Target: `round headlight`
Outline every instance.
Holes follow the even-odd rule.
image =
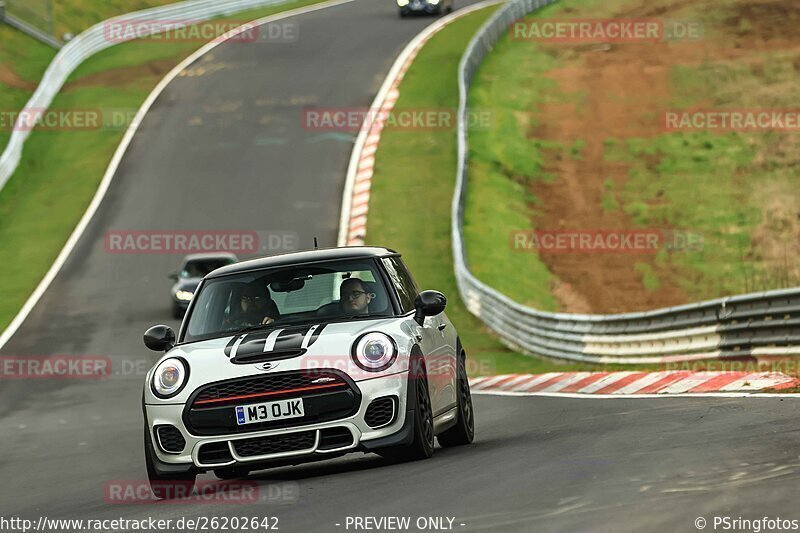
[[[367,371],[376,372],[382,371],[390,367],[394,362],[397,356],[397,349],[392,339],[388,336],[382,333],[373,332],[364,335],[358,339],[354,346],[353,353],[353,358],[356,364],[362,369]]]
[[[188,372],[186,363],[180,359],[174,358],[169,358],[158,365],[153,375],[153,390],[156,395],[162,398],[168,398],[176,395],[183,387],[186,382]]]
[[[175,295],[176,299],[182,301],[190,301],[192,300],[194,295],[193,292],[181,290],[178,290]]]

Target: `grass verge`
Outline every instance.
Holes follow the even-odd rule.
[[[13,126],[13,113],[22,109],[30,98],[49,64],[55,56],[56,50],[6,25],[0,25],[0,153],[8,143]]]
[[[470,95],[470,108],[492,111],[492,127],[470,131],[470,182],[465,211],[465,234],[469,263],[478,277],[519,302],[545,310],[600,313],[642,310],[735,294],[800,285],[800,266],[790,259],[800,253],[800,192],[791,184],[799,162],[797,132],[775,131],[756,132],[664,131],[663,112],[687,109],[732,110],[791,110],[798,88],[796,43],[800,41],[800,31],[787,18],[798,9],[792,2],[776,0],[760,11],[744,0],[680,3],[663,0],[615,0],[611,2],[563,0],[524,19],[612,19],[650,10],[666,20],[685,20],[702,26],[704,34],[700,42],[577,44],[526,42],[503,37],[478,70]],[[613,258],[598,254],[541,255],[516,251],[508,244],[513,230],[583,230],[659,228],[703,239],[698,247]]]

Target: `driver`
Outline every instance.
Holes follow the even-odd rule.
[[[342,311],[348,315],[360,315],[369,313],[368,305],[375,298],[375,294],[369,291],[368,286],[361,280],[357,278],[349,278],[344,280],[340,286],[340,306]]]
[[[277,306],[267,292],[261,289],[257,283],[251,283],[244,287],[240,296],[240,312],[232,317],[231,322],[236,325],[245,327],[248,326],[265,325],[273,323],[278,315]]]

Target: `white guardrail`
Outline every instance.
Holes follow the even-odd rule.
[[[30,112],[39,113],[48,108],[72,72],[87,59],[98,52],[127,40],[159,33],[168,28],[175,28],[255,8],[286,3],[290,0],[188,0],[183,2],[138,11],[112,18],[94,25],[63,46],[47,69],[38,87],[24,108]],[[31,128],[23,126],[29,118],[19,116],[8,143],[0,158],[0,191],[15,171],[21,159],[24,144],[31,132]],[[136,28],[136,32],[123,31],[110,37],[109,27]]]
[[[482,27],[470,43],[461,61],[459,70],[458,161],[456,188],[452,203],[452,239],[455,274],[460,294],[468,309],[498,334],[508,346],[524,352],[565,359],[599,363],[661,363],[705,359],[776,355],[800,355],[800,288],[744,295],[647,312],[611,315],[582,315],[544,312],[523,306],[478,280],[468,269],[462,233],[464,201],[468,184],[467,94],[474,73],[494,45],[515,21],[554,0],[512,0],[496,12]]]

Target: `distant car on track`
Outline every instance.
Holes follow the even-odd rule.
[[[443,12],[449,13],[453,11],[454,0],[396,0],[400,17],[405,17],[411,14],[422,14],[437,15]]]
[[[201,281],[177,336],[168,326],[153,326],[143,337],[148,349],[167,352],[147,374],[143,396],[145,459],[150,483],[158,497],[177,486],[192,486],[197,474],[212,471],[221,479],[239,478],[260,469],[339,456],[351,452],[373,452],[397,460],[425,459],[434,453],[434,436],[443,447],[469,444],[474,437],[474,419],[464,353],[456,330],[445,314],[446,299],[439,291],[420,291],[399,254],[386,248],[354,247],[290,253],[231,265],[212,272]]]
[[[238,258],[234,254],[228,253],[208,253],[188,255],[184,259],[180,271],[170,274],[169,278],[175,282],[170,290],[173,318],[182,319],[185,313],[197,287],[204,276],[217,269],[237,262]]]

